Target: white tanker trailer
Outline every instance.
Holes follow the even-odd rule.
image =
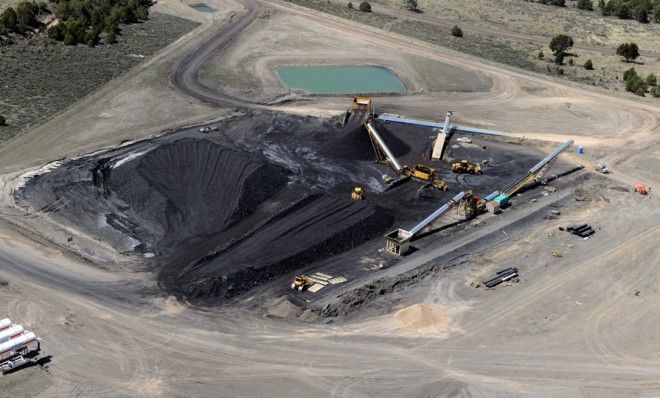
[[[20,336],[24,331],[24,330],[23,326],[19,325],[12,325],[12,326],[0,331],[0,344],[1,344],[13,338]]]
[[[3,318],[5,319],[0,319],[0,331],[1,331],[10,327],[12,324],[11,320],[7,318]]]
[[[4,374],[9,371],[23,365],[37,360],[40,355],[41,349],[41,339],[36,336],[35,333],[25,330],[22,325],[13,325],[9,319],[2,319],[0,322],[0,371]]]

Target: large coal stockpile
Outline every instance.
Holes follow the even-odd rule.
[[[363,125],[363,119],[355,119],[331,136],[326,136],[327,139],[321,145],[321,151],[327,155],[334,157],[350,160],[371,160],[375,159],[375,153],[370,138]],[[383,124],[376,122],[378,132],[383,140],[397,158],[404,156],[410,152],[411,147],[390,131]]]
[[[222,146],[208,140],[192,138],[182,139],[165,143],[141,156],[134,167],[117,167],[111,173],[107,183],[111,191],[127,202],[135,212],[161,224],[163,232],[159,247],[167,247],[189,237],[204,236],[224,229],[249,214],[256,206],[276,193],[285,185],[287,179],[285,170],[251,154]]]
[[[325,194],[308,197],[271,220],[252,234],[237,242],[183,269],[178,276],[178,288],[190,301],[200,301],[229,298],[265,282],[279,274],[290,272],[300,267],[344,251],[361,244],[384,233],[393,223],[393,217],[387,210],[364,201],[356,202],[347,200],[346,195],[329,195]]]

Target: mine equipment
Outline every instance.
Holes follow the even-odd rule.
[[[471,163],[466,160],[462,160],[459,162],[453,163],[451,166],[453,172],[458,173],[478,174],[482,172],[481,165],[477,163]]]
[[[358,186],[354,188],[351,194],[351,199],[355,201],[365,200],[365,196],[361,187]]]
[[[356,96],[353,100],[351,108],[351,110],[355,111],[356,110],[360,110],[365,111],[365,112],[370,114],[372,110],[372,99],[371,97],[361,96]]]
[[[8,318],[0,320],[0,371],[4,374],[9,371],[28,363],[32,362],[39,356],[41,349],[41,339],[36,336],[35,333],[25,330],[22,325],[13,324]]]
[[[637,192],[642,195],[647,195],[650,189],[649,187],[643,184],[639,183],[635,183],[634,185],[634,189],[636,193]]]
[[[298,291],[302,291],[312,286],[314,282],[311,279],[311,278],[305,275],[301,275],[295,277],[291,285],[292,290],[293,289],[297,289]]]
[[[407,166],[401,164],[395,157],[378,132],[375,125],[374,120],[370,118],[365,122],[364,126],[370,138],[376,156],[377,162],[389,165],[395,172],[401,179],[412,178],[424,182],[431,183],[432,186],[445,191],[448,189],[446,182],[440,179],[436,178],[436,169],[420,164],[416,164],[412,169]]]
[[[453,206],[461,201],[461,199],[465,196],[465,192],[460,192],[450,200],[408,231],[400,228],[385,235],[386,241],[386,251],[396,255],[402,255],[408,252],[410,247],[410,242],[414,236],[427,226],[437,219]]]
[[[526,187],[533,183],[541,181],[545,172],[552,164],[557,157],[561,153],[573,144],[574,140],[568,139],[556,148],[547,156],[531,168],[530,168],[525,176],[486,204],[486,209],[490,212],[495,213],[499,212],[500,208],[508,203],[511,197]]]
[[[605,164],[598,163],[596,166],[596,170],[601,173],[604,174],[609,174],[609,170]]]
[[[378,115],[378,119],[387,122],[407,124],[431,128],[438,131],[437,137],[434,143],[431,158],[435,160],[442,160],[447,141],[451,134],[455,131],[496,136],[510,136],[511,134],[503,132],[491,130],[481,129],[471,127],[454,125],[451,124],[452,112],[447,112],[444,123],[405,118],[392,115]]]
[[[448,191],[448,186],[444,180],[440,179],[434,179],[433,181],[432,179],[431,185],[436,188],[443,191]]]
[[[465,191],[465,196],[462,198],[460,203],[462,204],[464,214],[466,219],[471,219],[477,216],[478,212],[485,206],[485,202],[478,196],[473,194],[472,191],[467,190],[469,191]]]

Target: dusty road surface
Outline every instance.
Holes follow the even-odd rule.
[[[441,238],[436,249],[424,247],[400,263],[424,262],[426,271],[379,292],[340,316],[316,317],[313,322],[284,319],[297,295],[287,287],[290,279],[274,279],[219,305],[200,307],[166,294],[152,268],[130,267],[131,257],[118,245],[82,232],[74,216],[65,223],[46,216],[53,208],[28,208],[12,194],[21,174],[48,162],[109,146],[113,139],[110,126],[101,144],[80,136],[75,144],[42,144],[35,133],[1,147],[3,220],[0,224],[0,314],[25,325],[42,337],[50,362],[0,377],[0,395],[35,396],[244,396],[424,397],[435,396],[653,397],[660,395],[660,315],[658,225],[660,206],[656,195],[642,196],[631,191],[631,184],[640,180],[654,187],[660,183],[659,108],[655,103],[615,97],[489,64],[474,58],[279,2],[244,0],[245,9],[199,43],[174,66],[169,78],[177,95],[190,94],[200,104],[302,114],[335,115],[345,110],[350,98],[297,95],[282,105],[265,104],[210,89],[197,80],[199,69],[249,39],[243,29],[258,30],[263,8],[308,20],[310,25],[406,56],[425,57],[489,76],[493,86],[486,92],[435,92],[426,90],[376,99],[379,109],[412,116],[438,119],[444,110],[455,110],[458,122],[512,132],[516,135],[558,142],[569,136],[588,149],[585,156],[570,156],[567,161],[588,167],[577,182],[556,194],[563,200],[558,214],[539,213],[532,221],[509,226],[505,217],[534,210],[528,199],[544,200],[540,192],[522,198],[484,230],[479,218],[463,228],[499,236],[480,247],[478,238],[460,258],[445,258]],[[481,284],[499,270],[513,265],[520,270],[519,280],[488,290]],[[591,223],[598,232],[585,241],[558,228],[575,223]],[[605,161],[614,172],[606,177],[592,173],[594,161]],[[63,173],[59,181],[84,185],[93,175],[81,173],[78,181]],[[342,259],[343,265],[363,268],[370,258]],[[419,78],[413,69],[397,63],[410,80]],[[61,206],[81,206],[74,196]],[[125,203],[115,202],[115,207],[126,210]],[[337,64],[351,59],[337,56]],[[259,80],[259,70],[248,68]],[[300,142],[291,143],[294,152]]]
[[[266,318],[249,310],[249,297],[243,304],[212,309],[196,309],[159,294],[153,280],[141,274],[107,271],[72,261],[54,250],[35,250],[35,244],[14,236],[2,235],[0,277],[9,283],[0,289],[2,313],[28,325],[44,338],[46,352],[53,356],[47,370],[13,373],[0,379],[3,386],[10,383],[18,394],[40,387],[44,396],[153,396],[205,395],[216,390],[227,396],[296,395],[345,396],[471,396],[475,395],[570,396],[655,396],[660,390],[660,365],[657,361],[658,273],[653,264],[658,257],[657,240],[658,228],[649,217],[631,217],[627,212],[616,211],[608,219],[588,218],[601,227],[596,238],[586,242],[575,241],[558,262],[549,255],[541,242],[559,247],[568,236],[539,231],[506,242],[506,248],[485,254],[494,269],[514,262],[524,271],[520,283],[490,291],[468,287],[467,281],[485,271],[483,267],[465,264],[387,299],[397,304],[379,303],[387,310],[366,311],[337,324],[306,324]],[[648,215],[657,204],[641,201],[630,194],[624,203]],[[635,231],[635,240],[621,241],[620,230]],[[593,204],[602,208],[602,200]]]

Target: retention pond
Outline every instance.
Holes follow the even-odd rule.
[[[387,93],[403,93],[407,89],[390,69],[378,66],[284,66],[277,68],[277,73],[281,80],[288,88],[304,90],[314,94],[364,94]]]
[[[217,10],[205,4],[201,3],[195,3],[197,4],[192,4],[189,6],[199,12],[208,13],[215,13]]]

